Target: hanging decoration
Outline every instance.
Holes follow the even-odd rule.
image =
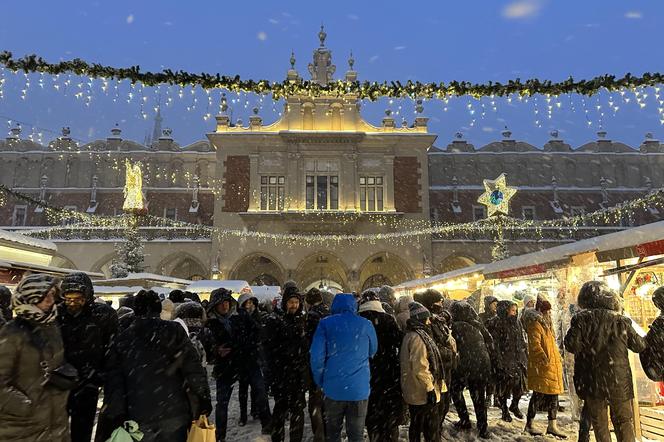
[[[128,213],[141,213],[145,211],[145,207],[143,199],[142,188],[143,180],[142,175],[141,162],[137,162],[133,164],[127,159],[125,159],[126,175],[125,184],[123,192],[124,199],[123,210]]]
[[[483,180],[485,191],[478,199],[478,202],[487,208],[487,216],[491,217],[495,215],[508,215],[509,211],[509,204],[511,199],[517,192],[516,188],[507,186],[506,180],[506,176],[503,172],[499,177],[494,180]]]
[[[205,89],[224,89],[235,92],[253,93],[262,95],[271,94],[273,99],[277,100],[290,95],[331,96],[357,95],[361,99],[376,100],[381,97],[442,98],[453,96],[491,97],[512,95],[527,96],[538,94],[556,96],[572,93],[591,96],[602,90],[614,91],[642,87],[653,87],[664,83],[664,73],[645,73],[639,77],[629,73],[621,77],[607,74],[587,80],[576,80],[571,77],[561,82],[536,79],[522,80],[518,78],[504,84],[499,82],[476,83],[457,81],[433,83],[389,81],[380,82],[334,81],[325,86],[309,81],[293,81],[271,82],[267,80],[242,79],[239,75],[229,76],[219,74],[197,73],[167,69],[160,72],[142,72],[139,66],[119,68],[92,63],[79,59],[50,63],[35,54],[16,59],[10,51],[2,51],[0,55],[0,64],[15,72],[50,74],[54,76],[65,74],[73,74],[101,80],[107,84],[108,80],[127,80],[147,86],[158,86],[162,84],[197,87]]]
[[[225,228],[184,222],[146,214],[140,217],[141,233],[146,235],[148,240],[164,238],[169,239],[186,237],[191,239],[233,237],[290,244],[297,243],[305,245],[389,241],[400,245],[411,241],[415,238],[429,236],[442,237],[475,237],[479,235],[495,235],[499,230],[520,237],[530,235],[539,240],[551,229],[555,229],[560,238],[571,237],[581,228],[588,230],[595,226],[618,225],[620,221],[639,212],[645,212],[653,208],[664,210],[664,189],[657,189],[643,197],[624,202],[618,205],[576,216],[547,220],[525,220],[500,215],[498,224],[493,218],[464,223],[436,223],[403,230],[398,225],[380,224],[390,230],[382,233],[362,234],[314,234],[280,233]],[[22,230],[24,234],[45,239],[62,238],[87,238],[102,237],[106,239],[121,237],[129,221],[124,218],[134,215],[112,216],[103,216],[54,207],[43,201],[0,184],[0,192],[8,197],[19,199],[33,206],[42,208],[53,226]]]

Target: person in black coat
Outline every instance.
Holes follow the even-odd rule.
[[[523,419],[523,415],[518,407],[520,398],[526,392],[527,348],[522,329],[517,314],[517,304],[508,300],[500,300],[497,305],[497,316],[487,322],[487,328],[493,338],[494,346],[494,370],[496,378],[496,395],[502,411],[502,419],[508,422],[512,421],[510,410],[518,419]],[[511,406],[507,408],[507,399],[512,396]]]
[[[231,291],[224,288],[214,289],[211,294],[209,303],[207,308],[208,316],[206,327],[209,331],[210,341],[205,343],[206,352],[208,357],[208,361],[214,364],[213,376],[216,380],[216,397],[215,418],[217,430],[217,441],[222,442],[226,440],[228,409],[234,383],[238,380],[238,363],[240,354],[235,335],[238,329],[238,319],[236,311],[237,302],[233,297]]]
[[[645,339],[647,347],[645,351],[640,354],[641,363],[648,377],[653,381],[660,382],[664,382],[664,287],[659,287],[654,292],[652,296],[652,300],[654,304],[660,311],[660,315],[651,324]]]
[[[359,307],[359,315],[370,321],[375,329],[378,342],[378,351],[370,361],[370,394],[365,422],[370,442],[397,442],[399,438],[399,425],[405,424],[405,405],[402,395],[400,381],[400,364],[399,353],[403,337],[394,317],[384,311],[379,295],[369,290],[362,294],[361,303]]]
[[[108,305],[95,302],[92,282],[84,272],[75,272],[64,277],[61,286],[63,302],[58,306],[58,320],[64,345],[66,360],[78,370],[81,382],[69,395],[67,407],[70,418],[71,442],[87,442],[91,440],[100,388],[104,385],[105,374],[104,369],[111,341],[118,330],[118,319],[115,310]]]
[[[264,319],[262,314],[258,309],[258,299],[249,292],[240,296],[238,300],[238,312],[233,330],[235,342],[239,381],[240,426],[246,425],[247,419],[247,412],[248,390],[251,386],[251,405],[256,417],[260,418],[263,431],[267,433],[270,420],[270,414],[266,388],[262,370],[263,362],[261,340],[261,336]]]
[[[578,304],[586,309],[574,315],[564,341],[566,350],[575,355],[574,383],[577,394],[584,400],[584,408],[587,406],[597,441],[610,441],[607,407],[610,409],[611,419],[619,442],[635,440],[632,404],[634,397],[632,375],[629,362],[628,349],[639,354],[646,348],[645,340],[636,333],[629,319],[621,314],[622,308],[620,297],[603,282],[591,281],[585,283],[580,290]]]
[[[464,301],[455,301],[451,306],[450,310],[453,319],[452,328],[452,333],[457,345],[459,358],[457,367],[452,374],[451,397],[460,419],[454,426],[458,429],[466,430],[472,428],[463,393],[464,388],[469,389],[474,408],[477,421],[478,433],[481,438],[490,438],[491,435],[488,430],[487,415],[486,390],[488,381],[491,377],[492,369],[490,357],[490,352],[493,347],[493,342],[490,334],[482,324],[476,312],[471,305]]]
[[[120,423],[126,420],[135,420],[144,434],[143,442],[185,442],[192,421],[202,415],[208,415],[212,408],[207,377],[196,352],[183,327],[177,322],[160,320],[161,304],[159,296],[153,291],[142,290],[135,297],[134,311],[136,316],[132,325],[126,330],[120,332],[111,347],[107,388],[109,395],[107,407],[104,412]],[[97,440],[105,440],[110,434],[98,434]]]
[[[307,388],[306,380],[310,373],[309,358],[309,344],[306,333],[306,316],[303,311],[303,305],[302,298],[297,287],[291,284],[284,287],[281,304],[282,314],[274,313],[269,317],[264,328],[264,345],[266,360],[270,373],[270,383],[275,401],[272,414],[272,433],[271,437],[273,442],[283,442],[285,438],[285,431],[284,427],[286,416],[290,413],[290,441],[297,442],[303,440],[304,422],[304,409],[306,405],[305,393]]]
[[[321,388],[317,386],[313,380],[313,375],[310,375],[308,382],[308,408],[312,429],[314,436],[314,442],[321,442],[325,441],[324,412],[323,408],[324,402],[324,396]],[[305,296],[305,300],[307,308],[306,323],[306,330],[308,343],[310,348],[314,334],[319,323],[322,319],[330,314],[329,306],[324,303],[323,295],[319,289],[315,288],[311,288]]]
[[[438,413],[440,420],[441,430],[449,409],[451,398],[449,387],[451,383],[452,371],[456,368],[457,360],[457,349],[456,342],[452,335],[451,331],[452,317],[449,311],[442,306],[446,300],[445,296],[436,290],[432,289],[428,289],[423,292],[414,294],[414,300],[419,302],[431,312],[430,325],[432,336],[438,347],[443,363],[445,383],[448,387],[447,391],[441,394]]]
[[[0,285],[0,327],[13,319],[13,314],[11,306],[11,299],[12,295],[10,290],[7,287]]]

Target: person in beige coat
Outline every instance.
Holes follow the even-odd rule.
[[[444,372],[441,354],[432,337],[430,326],[431,313],[419,302],[411,302],[409,306],[410,319],[407,321],[406,334],[403,339],[400,353],[401,381],[402,392],[404,400],[409,406],[410,417],[409,440],[419,440],[422,434],[426,442],[439,442],[441,437],[440,419],[438,417],[438,404],[441,399],[441,394],[447,391],[444,379]]]
[[[33,274],[23,279],[17,287],[12,299],[15,318],[0,330],[0,441],[29,442],[70,442],[69,417],[66,409],[69,392],[59,389],[48,383],[47,372],[61,367],[64,363],[64,347],[58,326],[55,320],[57,315],[54,305],[59,288],[59,280],[49,275]]]

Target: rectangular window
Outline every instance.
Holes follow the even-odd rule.
[[[285,190],[284,188],[285,184],[285,176],[261,176],[260,197],[260,210],[269,211],[284,210]]]
[[[486,207],[484,206],[473,206],[473,221],[477,221],[486,218]]]
[[[23,226],[26,224],[27,210],[27,205],[16,205],[13,212],[12,223],[13,226]]]
[[[337,175],[306,175],[306,209],[327,210],[338,210],[339,181]]]
[[[384,192],[383,185],[383,177],[376,177],[362,176],[360,179],[360,211],[383,211],[384,206],[383,201],[383,196]]]
[[[535,211],[535,207],[533,206],[525,206],[523,207],[522,208],[522,218],[525,220],[532,221],[536,219]]]
[[[171,207],[164,209],[164,218],[166,218],[172,220],[177,220],[177,208]]]

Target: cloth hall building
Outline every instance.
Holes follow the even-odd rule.
[[[0,183],[49,204],[96,215],[111,216],[122,213],[125,159],[143,163],[144,195],[149,215],[221,228],[281,234],[375,234],[411,229],[433,222],[462,223],[486,217],[485,208],[477,203],[485,179],[494,179],[503,172],[518,191],[511,204],[510,216],[528,219],[551,219],[599,210],[647,194],[651,189],[664,187],[664,147],[649,134],[640,146],[633,147],[611,140],[601,131],[597,140],[573,149],[555,134],[541,149],[514,139],[506,130],[502,140],[477,148],[459,136],[447,144],[428,131],[423,105],[418,101],[414,121],[402,126],[388,111],[378,126],[363,120],[358,97],[350,94],[340,97],[287,96],[281,118],[267,125],[256,111],[246,124],[230,119],[225,102],[208,139],[180,147],[167,128],[146,145],[123,139],[120,127],[114,127],[108,138],[81,145],[72,140],[68,130],[45,146],[23,138],[18,126],[0,144]],[[253,285],[277,285],[293,278],[302,288],[324,285],[348,291],[400,282],[491,260],[491,235],[421,236],[397,242],[381,240],[326,245],[214,234],[194,236],[177,228],[164,230],[144,228],[147,271],[187,279],[242,279]],[[39,207],[9,196],[0,208],[0,228],[17,232],[51,226],[51,239],[59,247],[53,265],[108,274],[121,233],[112,229],[61,229],[68,221],[49,219]],[[505,239],[510,255],[557,245],[570,239],[554,231]],[[312,81],[324,85],[336,78],[331,52],[326,46],[323,30],[308,69]],[[661,219],[657,208],[633,218],[599,228],[604,232]],[[302,81],[292,58],[288,81]],[[347,80],[357,80],[352,58],[344,75]],[[597,228],[578,229],[577,237],[598,233]]]

